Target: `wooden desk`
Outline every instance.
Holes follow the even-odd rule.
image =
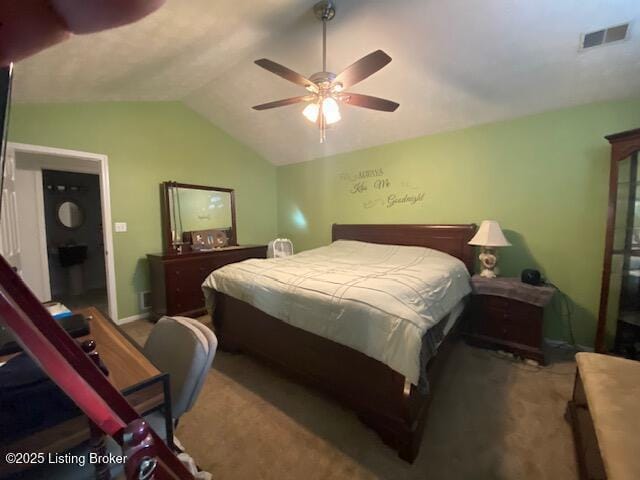
[[[96,343],[96,350],[109,371],[109,379],[125,396],[131,405],[142,415],[146,414],[164,407],[167,424],[167,440],[171,446],[173,439],[168,375],[160,372],[144,355],[136,343],[122,330],[96,308],[91,307],[76,311],[89,319],[90,334],[77,340],[93,339]],[[87,417],[81,415],[15,441],[7,445],[0,445],[0,458],[4,458],[7,452],[40,452],[44,453],[63,452],[80,444],[89,439],[89,429]],[[27,465],[9,465],[0,461],[0,477],[29,466]],[[4,362],[13,355],[0,357],[0,362]]]
[[[96,341],[96,348],[102,360],[109,370],[109,379],[119,390],[124,390],[161,373],[144,355],[135,341],[130,338],[125,332],[108,319],[95,307],[85,308],[73,313],[80,313],[89,319],[90,329],[90,335],[79,339],[83,340],[90,338]]]

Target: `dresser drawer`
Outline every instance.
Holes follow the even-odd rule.
[[[257,246],[255,247],[239,248],[206,252],[199,252],[181,255],[171,255],[164,257],[150,255],[150,261],[152,280],[152,292],[154,316],[158,317],[162,315],[199,315],[203,313],[205,305],[204,296],[201,285],[211,272],[228,264],[238,262],[250,258],[264,258],[266,254],[266,246]]]
[[[504,313],[499,315],[489,314],[482,318],[480,327],[478,333],[486,336],[535,347],[539,346],[541,339],[541,333],[537,322],[508,313]]]
[[[510,300],[506,298],[498,296],[486,295],[477,296],[474,300],[479,308],[482,310],[489,310],[499,312],[505,312],[509,309]]]
[[[175,314],[200,308],[204,303],[204,298],[200,287],[207,275],[206,270],[200,262],[191,261],[171,262],[166,267],[167,290],[166,292],[168,304],[170,308],[169,314]]]
[[[483,295],[475,298],[473,326],[475,333],[480,335],[498,340],[536,347],[540,347],[542,336],[542,308],[515,300],[495,296]]]

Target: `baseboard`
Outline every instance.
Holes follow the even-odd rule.
[[[556,348],[561,348],[574,349],[579,351],[590,352],[594,352],[594,348],[578,344],[573,345],[568,342],[564,341],[551,339],[547,338],[544,338],[544,342],[550,346]]]
[[[150,312],[143,312],[141,313],[120,319],[116,322],[118,325],[122,325],[136,321],[146,319],[150,317]]]

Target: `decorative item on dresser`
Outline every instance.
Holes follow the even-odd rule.
[[[605,354],[615,337],[614,351],[629,358],[640,359],[640,279],[640,237],[637,220],[640,211],[639,202],[640,173],[638,167],[638,160],[640,149],[640,128],[612,135],[605,137],[611,145],[608,215],[605,242],[603,271],[599,312],[594,351]]]
[[[158,254],[147,254],[150,268],[151,279],[152,317],[157,319],[165,315],[194,317],[206,314],[204,297],[201,286],[207,276],[214,270],[228,264],[242,261],[251,258],[266,258],[267,245],[247,245],[243,246],[228,247],[211,251]]]
[[[534,286],[523,283],[517,278],[502,278],[488,279],[475,274],[471,281],[473,290],[467,337],[468,342],[475,345],[500,349],[537,361],[541,364],[545,363],[542,347],[543,310],[553,296],[555,289],[548,286]]]
[[[497,262],[497,256],[495,250],[496,247],[503,247],[511,245],[504,236],[502,231],[498,222],[491,220],[484,220],[481,224],[475,236],[469,242],[469,244],[482,247],[479,257],[482,266],[482,270],[480,276],[488,278],[494,278],[498,275]]]

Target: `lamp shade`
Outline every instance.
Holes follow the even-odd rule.
[[[468,243],[472,245],[491,247],[502,247],[511,245],[504,236],[502,231],[498,222],[491,220],[483,220],[480,227],[475,235]]]

